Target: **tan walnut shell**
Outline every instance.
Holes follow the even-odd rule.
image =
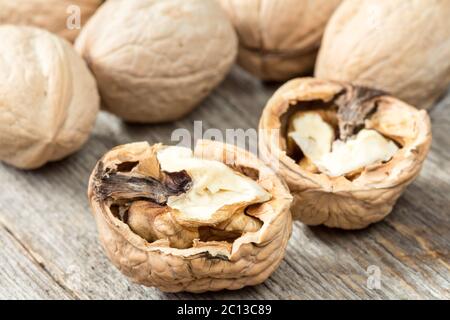
[[[73,42],[79,33],[80,29],[101,4],[104,0],[22,0],[18,1],[4,0],[0,0],[0,24],[28,25],[42,28],[66,38],[68,41]],[[75,25],[80,21],[80,26]],[[77,14],[80,13],[78,21]],[[69,27],[66,26],[69,21]]]
[[[238,33],[239,41],[238,63],[245,69],[263,80],[272,81],[284,81],[299,75],[305,75],[313,70],[315,60],[325,26],[329,18],[341,0],[218,0],[229,16]]]
[[[408,184],[412,182],[419,173],[430,146],[431,140],[430,120],[426,111],[417,109],[391,96],[382,94],[373,98],[370,102],[375,104],[376,108],[372,116],[364,121],[366,128],[374,129],[399,144],[401,148],[394,155],[390,161],[373,164],[364,168],[357,177],[350,179],[344,176],[331,177],[323,173],[312,173],[299,166],[286,152],[285,124],[287,115],[300,106],[320,107],[326,110],[332,107],[337,98],[348,94],[352,95],[359,88],[348,84],[311,78],[298,78],[290,81],[277,90],[265,107],[259,125],[260,134],[259,143],[261,157],[276,170],[287,183],[294,198],[291,209],[293,216],[308,225],[318,225],[323,224],[327,226],[348,229],[359,229],[381,220],[390,213],[396,201]],[[358,108],[362,108],[358,101],[351,98],[348,102]]]
[[[106,2],[87,23],[76,42],[77,49],[87,61],[97,80],[105,109],[129,122],[156,123],[176,120],[193,110],[224,78],[234,61],[237,51],[237,38],[231,24],[216,1],[192,0],[117,0]]]
[[[411,1],[395,0],[388,1],[366,0],[364,1],[346,1],[335,11],[326,28],[316,65],[315,76],[320,78],[351,82],[355,84],[377,88],[385,91],[419,108],[429,108],[446,90],[450,83],[450,0]]]
[[[5,25],[0,27],[1,48],[0,53],[0,160],[22,169],[31,169],[39,167],[50,161],[58,160],[80,149],[87,139],[93,127],[99,107],[99,97],[95,81],[83,60],[67,41],[42,29],[31,27]]]
[[[196,292],[213,291],[225,289],[238,289],[245,286],[259,284],[268,278],[281,262],[291,231],[291,214],[289,210],[292,198],[286,185],[278,178],[274,172],[253,155],[233,146],[208,140],[199,140],[193,153],[196,157],[223,162],[244,174],[259,175],[258,182],[273,197],[268,201],[251,208],[251,214],[264,223],[258,231],[243,234],[232,242],[225,245],[220,241],[195,241],[192,247],[184,249],[172,248],[167,242],[160,240],[151,243],[132,232],[129,226],[113,214],[109,206],[102,200],[96,190],[96,177],[100,170],[113,170],[119,166],[140,161],[140,165],[144,163],[146,156],[161,147],[161,145],[150,145],[145,142],[122,145],[111,150],[99,161],[90,178],[88,196],[97,224],[101,241],[108,257],[119,270],[135,282],[147,286],[154,286],[166,292],[176,292],[183,291]]]

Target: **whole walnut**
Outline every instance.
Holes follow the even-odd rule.
[[[429,108],[446,90],[450,82],[450,0],[411,1],[395,0],[386,1],[367,0],[363,1],[346,1],[335,11],[325,31],[316,66],[315,76],[340,81],[349,81],[357,84],[381,89],[419,108]]]
[[[0,160],[20,168],[30,169],[39,167],[49,161],[58,160],[78,150],[87,139],[93,126],[99,107],[99,98],[95,81],[83,60],[67,41],[42,29],[31,27],[5,25],[0,27],[1,50],[0,57]]]
[[[228,14],[238,33],[239,41],[238,63],[245,69],[264,80],[285,81],[297,75],[303,75],[312,71],[324,28],[329,18],[341,0],[218,0]]]
[[[105,109],[130,122],[156,123],[175,120],[185,115],[195,108],[225,76],[235,59],[237,48],[237,38],[231,24],[216,1],[192,0],[117,0],[106,2],[87,23],[76,43],[76,47],[86,60],[97,80]]]
[[[0,0],[0,24],[11,24],[35,26],[42,28],[57,34],[65,38],[69,41],[73,42],[77,36],[81,28],[89,18],[101,4],[104,0],[22,0],[18,1],[4,0]],[[80,24],[79,27],[75,25],[79,20]]]

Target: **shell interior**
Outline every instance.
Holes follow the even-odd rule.
[[[372,116],[377,113],[379,98],[386,94],[381,91],[357,86],[349,88],[345,88],[334,96],[330,101],[317,100],[303,101],[298,101],[292,104],[282,118],[282,129],[284,133],[286,150],[287,155],[295,160],[303,169],[316,174],[324,173],[331,177],[343,176],[350,180],[358,177],[365,167],[379,163],[388,163],[402,146],[402,141],[397,140],[375,127],[370,126]]]
[[[95,194],[102,201],[106,203],[115,217],[128,225],[133,232],[149,242],[168,241],[171,247],[181,249],[190,248],[197,242],[206,242],[210,241],[231,243],[245,233],[256,232],[261,229],[263,223],[247,209],[270,200],[271,196],[258,182],[254,172],[249,176],[245,175],[243,168],[232,168],[219,161],[203,159],[194,156],[191,150],[183,147],[160,147],[139,161],[117,161],[113,167],[104,168],[100,161],[95,181]]]

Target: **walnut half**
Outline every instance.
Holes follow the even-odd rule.
[[[298,78],[290,81],[281,87],[268,102],[260,120],[260,133],[259,144],[261,157],[274,168],[287,183],[294,198],[291,210],[295,218],[309,225],[320,225],[348,229],[359,229],[381,220],[390,213],[396,201],[408,184],[412,182],[419,173],[428,152],[431,141],[431,124],[426,111],[421,111],[383,92],[365,87],[353,86],[349,84],[310,78]]]
[[[88,195],[98,227],[101,241],[110,260],[126,275],[136,282],[148,286],[154,286],[169,292],[187,291],[194,292],[234,289],[263,282],[276,269],[283,257],[291,229],[291,214],[289,210],[292,198],[286,185],[277,177],[275,173],[254,156],[233,146],[201,139],[193,153],[190,149],[179,147],[169,147],[158,144],[151,146],[145,142],[128,144],[114,148],[99,160],[90,178]]]

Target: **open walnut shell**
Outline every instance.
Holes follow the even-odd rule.
[[[309,78],[299,78],[288,82],[279,89],[268,102],[263,112],[259,125],[260,133],[259,144],[261,157],[286,180],[294,199],[291,209],[294,219],[298,219],[307,225],[318,225],[323,224],[327,226],[348,229],[359,229],[381,220],[390,213],[396,201],[406,187],[419,173],[430,146],[431,140],[430,121],[426,111],[421,111],[391,96],[379,91],[363,87],[357,87],[349,84]],[[398,150],[389,161],[382,161],[368,165],[357,172],[349,175],[331,176],[325,173],[308,170],[307,166],[301,166],[302,155],[292,151],[286,137],[289,118],[300,110],[316,110],[328,115],[334,114],[336,136],[344,139],[362,128],[375,130],[383,136],[396,143]]]
[[[291,214],[289,210],[292,200],[288,188],[274,172],[253,155],[233,146],[207,140],[199,140],[194,151],[194,158],[212,160],[250,181],[270,195],[269,200],[250,205],[237,213],[237,218],[232,220],[213,221],[210,226],[204,225],[186,224],[179,220],[168,203],[171,196],[185,195],[196,182],[186,171],[169,172],[161,170],[160,152],[168,148],[160,144],[151,146],[145,142],[122,145],[111,150],[98,162],[90,178],[88,196],[97,223],[101,241],[108,257],[119,270],[134,281],[147,286],[154,286],[166,292],[177,292],[182,291],[199,292],[241,288],[248,285],[255,285],[265,281],[281,262],[291,231]],[[152,222],[152,228],[138,229],[148,221]],[[121,179],[132,179],[132,183],[120,183]],[[141,185],[139,179],[146,179],[147,183]],[[231,233],[239,226],[241,232]],[[119,181],[115,188],[111,181]]]

